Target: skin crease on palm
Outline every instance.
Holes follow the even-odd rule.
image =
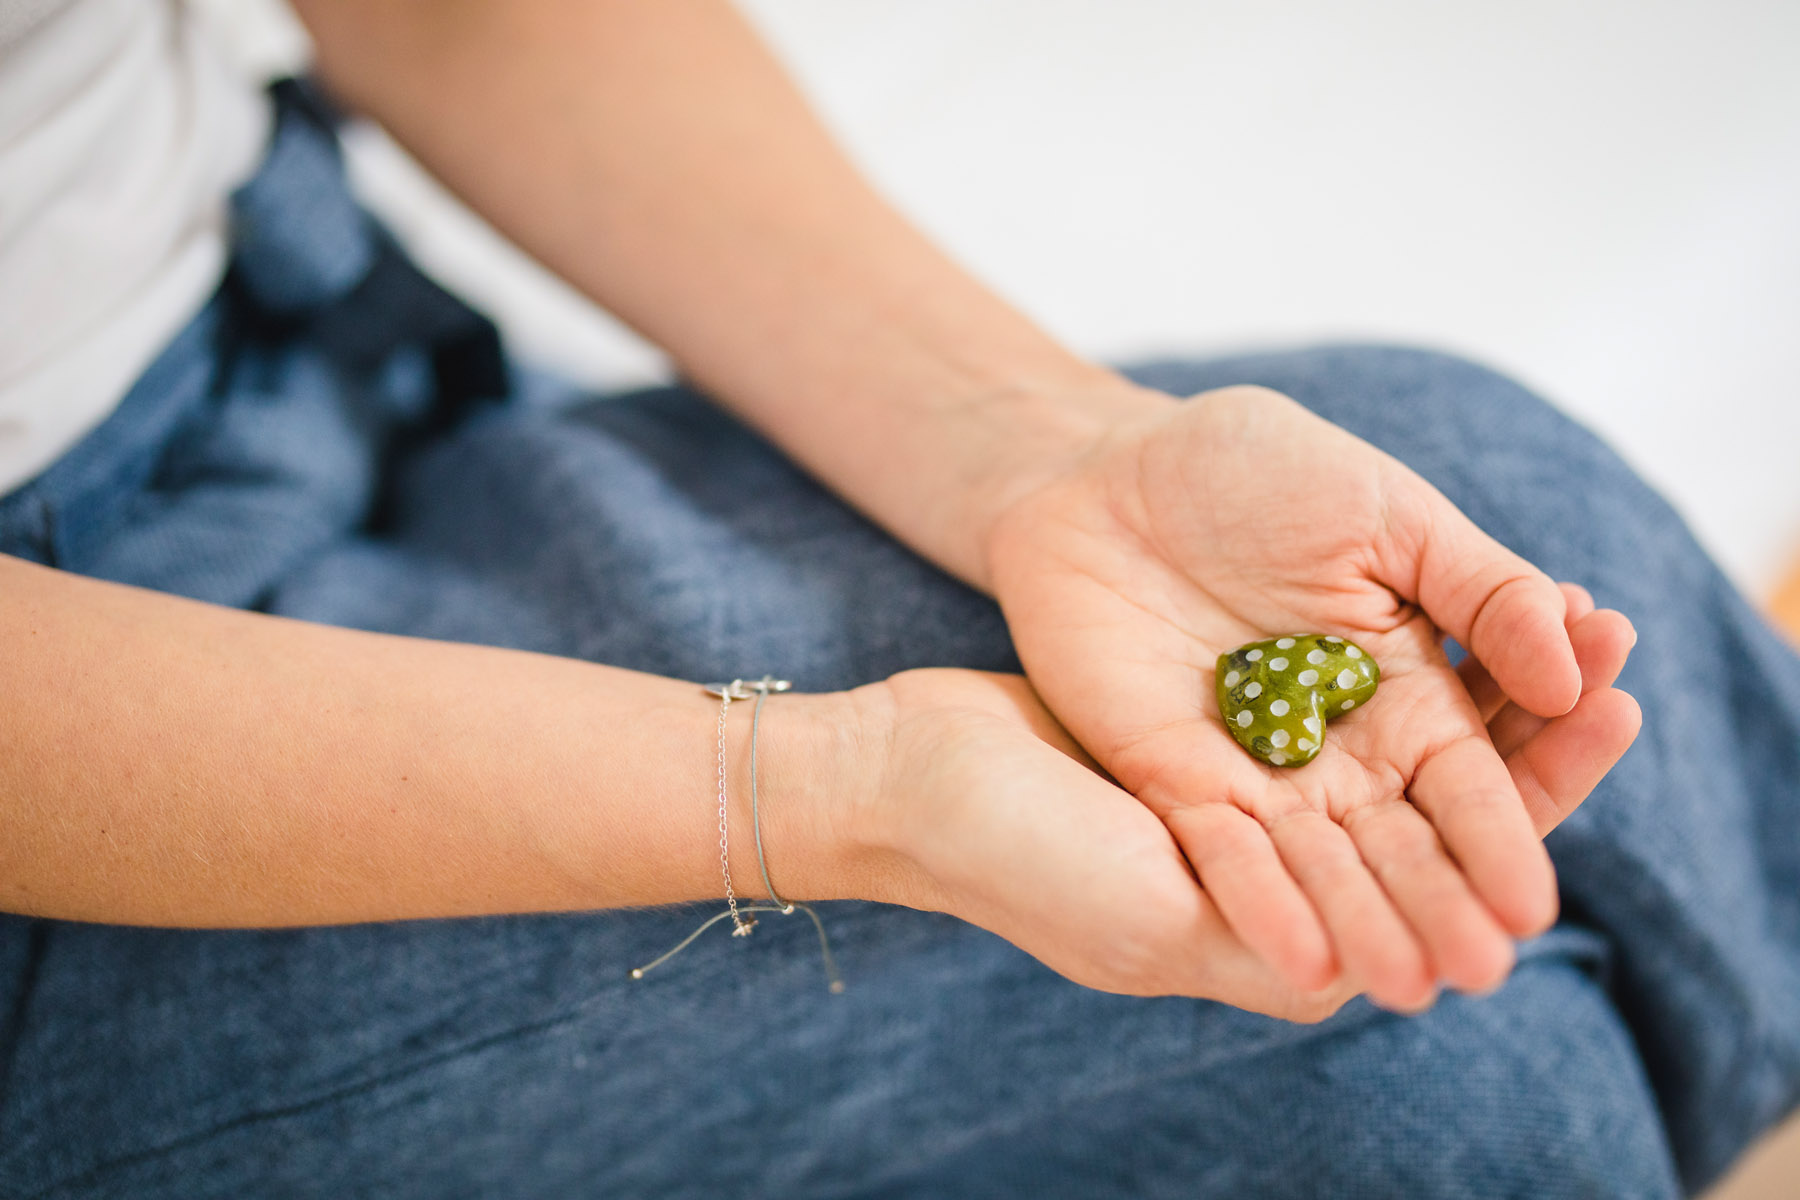
[[[1557,914],[1555,875],[1540,838],[1582,800],[1634,739],[1640,718],[1634,700],[1611,687],[1636,636],[1622,614],[1599,610],[1581,588],[1556,583],[1485,535],[1432,487],[1397,461],[1276,393],[1244,386],[1204,394],[1154,419],[1113,431],[1080,464],[1017,501],[994,527],[988,547],[996,592],[1029,675],[1046,704],[1108,773],[1166,823],[1200,883],[1204,908],[1193,918],[1217,958],[1217,924],[1273,975],[1241,962],[1242,983],[1277,1004],[1231,1001],[1267,1011],[1316,1013],[1359,991],[1388,1008],[1412,1012],[1430,1003],[1439,984],[1477,993],[1498,986],[1514,962],[1513,940],[1543,932]],[[1375,702],[1330,724],[1326,753],[1300,770],[1272,769],[1250,758],[1218,723],[1212,676],[1217,654],[1247,641],[1286,631],[1335,633],[1355,640],[1380,661],[1384,679]],[[1460,671],[1447,662],[1446,635],[1472,650]]]

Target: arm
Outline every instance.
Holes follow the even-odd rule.
[[[691,683],[540,655],[364,633],[225,609],[0,559],[0,910],[75,920],[201,927],[275,926],[640,905],[720,896],[713,753],[717,705]],[[950,912],[1000,934],[1079,982],[1115,991],[1204,995],[1294,1019],[1321,1019],[1349,997],[1345,987],[1305,996],[1282,984],[1232,936],[1196,888],[1170,835],[1148,810],[1093,772],[1018,676],[928,669],[841,694],[785,695],[765,708],[757,754],[771,869],[784,895],[794,899],[869,898]],[[739,714],[728,733],[736,873],[746,896],[762,893],[748,845],[747,721]]]
[[[670,352],[686,374],[769,436],[820,479],[922,553],[979,587],[987,582],[980,540],[992,517],[1049,462],[1128,413],[1159,411],[1171,403],[1073,355],[955,266],[880,199],[841,154],[743,20],[723,0],[637,0],[489,2],[306,0],[296,6],[316,38],[319,70],[337,93],[380,122],[456,192],[527,250]]]
[[[377,635],[251,614],[81,578],[0,556],[0,797],[0,909],[62,918],[170,925],[282,925],[650,904],[720,895],[712,750],[717,706],[694,684],[543,655]],[[854,814],[825,800],[865,795],[843,768],[870,760],[845,697],[787,696],[765,713],[758,777],[781,802],[764,813],[769,842],[788,851],[780,866],[797,895],[876,894],[880,885],[836,849]],[[742,776],[748,726],[732,722],[733,769]]]

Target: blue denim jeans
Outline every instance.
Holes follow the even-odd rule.
[[[0,917],[0,1197],[592,1196],[1664,1197],[1700,1189],[1795,1102],[1800,1061],[1800,663],[1731,589],[1668,507],[1595,438],[1506,378],[1454,357],[1390,348],[1334,347],[1141,367],[1136,376],[1179,395],[1246,381],[1278,388],[1413,465],[1496,537],[1634,618],[1642,638],[1622,681],[1646,712],[1641,741],[1551,842],[1566,912],[1493,997],[1446,997],[1426,1015],[1401,1019],[1356,1001],[1318,1027],[1294,1026],[1202,1000],[1119,998],[1074,986],[999,939],[945,916],[858,902],[823,905],[850,989],[827,994],[809,925],[768,920],[754,939],[707,938],[642,983],[626,975],[688,930],[694,910],[655,910],[240,932],[171,931]],[[240,195],[231,278],[107,422],[39,478],[0,500],[0,550],[88,574],[315,621],[571,655],[695,679],[778,671],[810,690],[840,688],[926,664],[1018,669],[997,607],[897,545],[707,400],[682,386],[597,398],[507,364],[486,324],[420,277],[344,192],[328,122],[289,90],[266,167]]]

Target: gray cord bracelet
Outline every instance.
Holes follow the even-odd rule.
[[[791,682],[766,675],[756,682],[741,679],[705,685],[704,691],[720,698],[716,749],[719,845],[727,908],[704,921],[683,940],[651,962],[631,970],[630,977],[635,980],[677,955],[715,923],[729,918],[734,926],[733,936],[746,936],[755,928],[756,920],[743,920],[742,913],[773,912],[790,915],[797,909],[806,913],[817,930],[830,992],[837,994],[845,990],[820,917],[809,904],[784,900],[776,891],[769,876],[761,833],[757,773],[757,740],[762,705],[770,693],[789,690]],[[749,766],[754,840],[760,873],[771,902],[739,904],[730,874],[725,729],[732,701],[756,698],[753,708]]]

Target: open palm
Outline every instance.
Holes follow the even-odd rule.
[[[1110,774],[1164,820],[1231,929],[1299,989],[1318,989],[1343,973],[1378,1001],[1402,1009],[1426,1002],[1438,981],[1469,990],[1497,985],[1512,963],[1511,939],[1542,931],[1556,916],[1555,876],[1538,837],[1586,794],[1631,742],[1639,719],[1631,698],[1609,688],[1633,636],[1624,617],[1601,612],[1486,536],[1430,485],[1389,456],[1267,389],[1243,387],[1207,393],[1145,422],[1116,430],[1078,465],[1014,503],[988,537],[990,574],[1028,675],[1050,709]],[[1249,758],[1222,727],[1213,692],[1216,656],[1249,640],[1310,631],[1344,636],[1374,655],[1383,670],[1379,696],[1328,725],[1322,754],[1305,768],[1275,769]],[[1447,633],[1474,656],[1459,674],[1443,653]],[[1510,727],[1503,756],[1487,724],[1504,705]]]

